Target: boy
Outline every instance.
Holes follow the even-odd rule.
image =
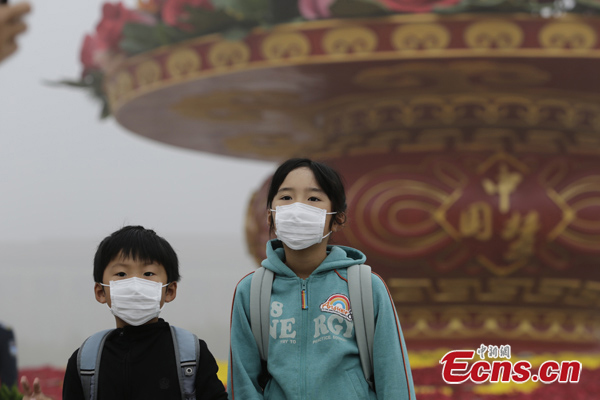
[[[158,317],[163,305],[175,300],[179,278],[178,261],[176,254],[168,242],[152,231],[139,226],[127,226],[115,232],[100,243],[94,259],[95,298],[99,303],[108,305],[116,320],[116,329],[109,333],[103,345],[97,377],[98,397],[94,400],[182,399],[177,356],[169,324]],[[203,340],[199,340],[200,352],[194,386],[196,399],[227,400],[227,394],[217,375],[218,366]],[[78,348],[68,361],[63,386],[63,400],[85,400],[84,391],[90,391],[83,386],[78,369]],[[34,394],[31,398],[43,398]]]

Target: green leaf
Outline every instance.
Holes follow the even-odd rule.
[[[153,49],[163,44],[157,34],[160,29],[156,26],[152,26],[144,24],[134,23],[125,24],[122,32],[123,38],[119,44],[120,49],[130,55],[133,55]]]
[[[17,386],[16,384],[9,388],[6,384],[2,384],[0,388],[0,400],[22,400],[23,396],[19,391]]]
[[[272,11],[272,22],[273,24],[289,22],[301,16],[298,6],[298,0],[270,0],[271,4],[270,7]]]
[[[195,28],[192,34],[194,36],[224,31],[236,25],[240,25],[240,22],[232,16],[224,11],[220,10],[209,10],[197,8],[188,8],[189,17],[183,21],[190,24]]]
[[[379,16],[389,14],[388,10],[385,9],[382,4],[372,0],[337,0],[329,7],[333,17],[348,18],[375,16]]]
[[[217,10],[221,10],[233,17],[239,20],[252,20],[260,22],[272,20],[273,17],[271,7],[271,0],[212,0],[212,3]]]

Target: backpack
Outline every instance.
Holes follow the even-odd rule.
[[[171,326],[171,333],[175,349],[176,363],[181,366],[178,370],[179,384],[182,395],[182,400],[195,400],[195,380],[200,353],[199,341],[196,335],[182,328]],[[97,400],[98,387],[96,378],[99,374],[101,355],[105,340],[113,329],[109,329],[98,332],[87,339],[82,345],[78,352],[77,361],[77,366],[82,384],[85,400]]]
[[[361,364],[364,376],[370,386],[374,391],[373,370],[374,315],[373,297],[371,279],[371,266],[362,264],[348,267],[348,277],[349,297]],[[270,320],[270,298],[274,273],[261,266],[254,274],[251,281],[250,300],[250,319],[252,331],[256,341],[263,366],[263,374],[266,373],[266,363],[268,356],[268,351]],[[264,382],[265,376],[258,379]]]

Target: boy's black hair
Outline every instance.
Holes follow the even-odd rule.
[[[180,278],[178,260],[176,253],[168,242],[163,238],[157,235],[153,230],[147,229],[141,226],[125,226],[104,239],[99,245],[94,258],[94,278],[95,282],[102,282],[104,271],[110,262],[120,256],[150,263],[155,262],[162,265],[166,270],[168,282],[177,282]]]
[[[267,210],[271,210],[273,200],[288,174],[297,168],[306,167],[312,171],[318,184],[328,197],[332,205],[332,212],[337,212],[336,217],[331,219],[330,230],[334,221],[345,223],[345,214],[347,207],[345,189],[341,176],[331,167],[323,163],[304,158],[294,158],[286,161],[279,166],[273,175],[270,184],[267,199]],[[274,227],[273,219],[271,219],[270,226],[271,233]]]

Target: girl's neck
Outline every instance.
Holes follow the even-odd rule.
[[[319,266],[327,256],[327,242],[323,242],[312,246],[306,249],[300,250],[293,250],[284,245],[285,256],[286,258],[285,263],[299,278],[304,279],[308,278]]]

